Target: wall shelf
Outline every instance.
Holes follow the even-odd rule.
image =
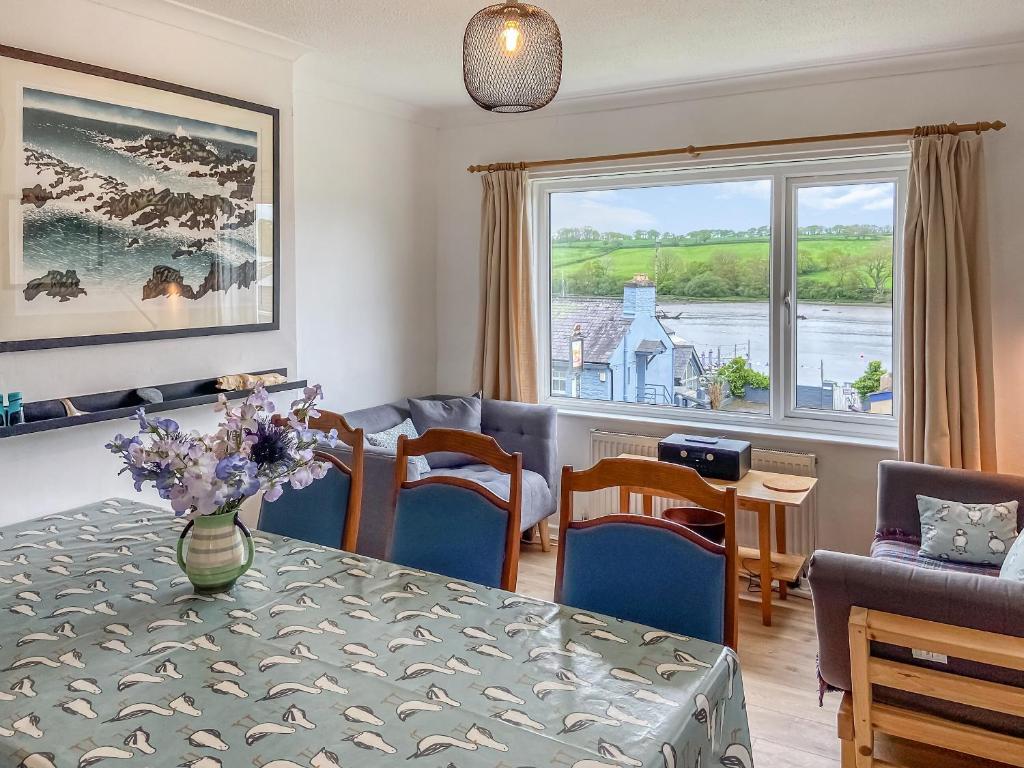
[[[26,422],[12,427],[0,427],[0,438],[4,438],[130,417],[142,406],[149,414],[214,403],[222,392],[231,400],[246,398],[253,390],[224,391],[216,389],[216,378],[127,389],[95,394],[68,397],[75,407],[84,413],[69,417],[60,399],[31,402],[24,405]],[[269,393],[305,388],[307,380],[295,380],[265,387]],[[165,399],[158,403],[147,403],[136,393],[143,388],[158,389]],[[276,373],[287,376],[287,369],[282,368],[256,372],[261,374]]]

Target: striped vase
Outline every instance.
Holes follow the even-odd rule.
[[[196,517],[185,526],[178,540],[177,549],[178,564],[188,577],[196,592],[221,592],[230,589],[238,578],[251,567],[254,556],[254,544],[250,533],[234,512],[226,512]],[[191,529],[192,536],[185,539]],[[187,555],[184,554],[187,540]]]

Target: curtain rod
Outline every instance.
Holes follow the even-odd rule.
[[[821,135],[698,146],[690,145],[686,147],[592,156],[507,163],[494,163],[486,165],[470,165],[467,170],[472,173],[535,168],[658,157],[686,154],[695,157],[711,152],[790,145],[905,136],[909,137],[970,132],[979,133],[990,130],[998,131],[1007,126],[1002,120],[991,122],[983,121],[966,124],[950,123],[897,129]]]

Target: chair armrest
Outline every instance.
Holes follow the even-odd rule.
[[[878,532],[902,531],[912,537],[920,538],[920,521],[916,498],[918,494],[938,498],[971,503],[997,503],[1012,500],[1021,501],[1018,511],[1018,530],[1024,523],[1024,477],[1012,475],[944,468],[915,463],[886,460],[879,463],[877,521],[876,528]]]
[[[559,473],[557,462],[557,410],[549,406],[485,399],[482,403],[481,426],[482,432],[493,437],[504,450],[510,453],[522,452],[524,469],[532,471],[542,476],[554,495],[558,483]]]
[[[394,502],[395,453],[367,445],[364,449],[363,490],[360,524],[358,533],[356,553],[380,559],[387,558],[393,528]],[[324,448],[326,452],[331,453],[350,466],[352,458],[351,449],[340,444],[334,448]],[[414,461],[408,459],[407,477],[410,481],[420,479],[419,471]]]
[[[823,681],[833,687],[849,691],[851,686],[848,628],[851,607],[856,606],[890,613],[1019,637],[1024,636],[1024,584],[991,576],[950,571],[922,569],[861,556],[818,550],[812,555],[808,575],[812,595],[819,646],[819,671]],[[994,677],[979,671],[977,664],[950,659],[949,665],[936,668],[989,680]],[[911,653],[890,648],[890,658],[912,662]]]

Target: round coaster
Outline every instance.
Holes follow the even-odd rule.
[[[778,492],[797,493],[809,490],[813,484],[813,479],[809,478],[794,476],[778,476],[763,481],[764,487]]]

